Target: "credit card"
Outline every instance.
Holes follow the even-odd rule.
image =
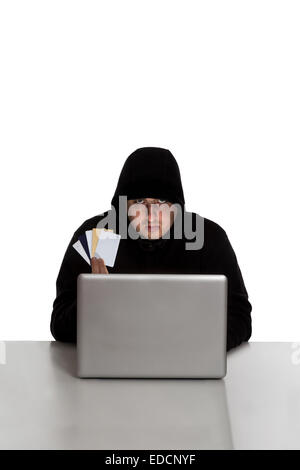
[[[85,251],[80,241],[81,240],[78,240],[72,245],[74,248],[83,258],[90,266],[91,264],[90,260]]]
[[[113,267],[115,263],[115,260],[117,253],[121,236],[121,235],[109,232],[110,231],[102,231],[99,233],[99,237],[94,256],[97,258],[101,257],[104,261],[106,266]]]
[[[86,233],[83,234],[78,237],[80,238],[78,238],[82,245],[89,259],[90,259],[90,254],[88,245],[86,235]]]
[[[93,256],[94,258],[95,251],[98,243],[100,231],[112,232],[113,234],[113,231],[109,229],[99,228],[93,228],[92,231],[92,248],[90,252],[92,258]]]

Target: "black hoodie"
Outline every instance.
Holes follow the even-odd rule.
[[[153,273],[223,274],[227,276],[228,282],[227,331],[227,351],[250,339],[252,331],[251,313],[252,309],[235,253],[223,228],[216,223],[195,213],[187,212],[185,208],[185,202],[180,173],[176,160],[170,151],[162,148],[148,147],[138,149],[129,156],[123,166],[111,204],[111,210],[86,220],[73,234],[64,256],[56,282],[56,297],[54,301],[50,327],[51,333],[56,340],[77,343],[76,318],[77,278],[80,273],[91,273],[91,268],[72,246],[84,232],[96,227],[112,228],[119,234],[120,218],[125,217],[126,226],[130,225],[127,211],[119,210],[118,200],[119,196],[127,196],[127,199],[150,198],[159,198],[178,204],[182,211],[182,237],[178,238],[175,233],[173,224],[166,235],[160,239],[132,238],[128,236],[121,238],[114,267],[106,267],[109,273]],[[198,222],[202,229],[203,241],[199,249],[186,249],[186,242],[194,242],[197,238],[185,237],[185,216],[189,216],[194,232]],[[116,225],[109,225],[108,218],[115,215]]]

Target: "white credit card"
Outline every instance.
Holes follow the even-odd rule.
[[[90,260],[87,255],[80,241],[78,240],[72,245],[76,251],[80,254],[89,265],[91,265]]]
[[[101,257],[104,261],[106,266],[113,267],[115,262],[116,255],[118,250],[119,244],[121,237],[121,235],[112,232],[106,231],[102,231],[99,233],[99,237],[94,256],[97,258]]]

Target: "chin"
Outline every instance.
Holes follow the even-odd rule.
[[[157,235],[151,235],[150,234],[149,239],[156,239],[160,238],[159,232]]]
[[[151,239],[156,239],[160,238],[160,231],[158,230],[156,231],[151,233],[151,232],[146,231],[142,231],[142,235],[144,238]]]

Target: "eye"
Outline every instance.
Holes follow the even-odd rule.
[[[167,201],[162,199],[158,199],[159,204],[162,204],[167,202]]]
[[[136,203],[141,204],[144,202],[144,199],[138,199],[137,198]]]

